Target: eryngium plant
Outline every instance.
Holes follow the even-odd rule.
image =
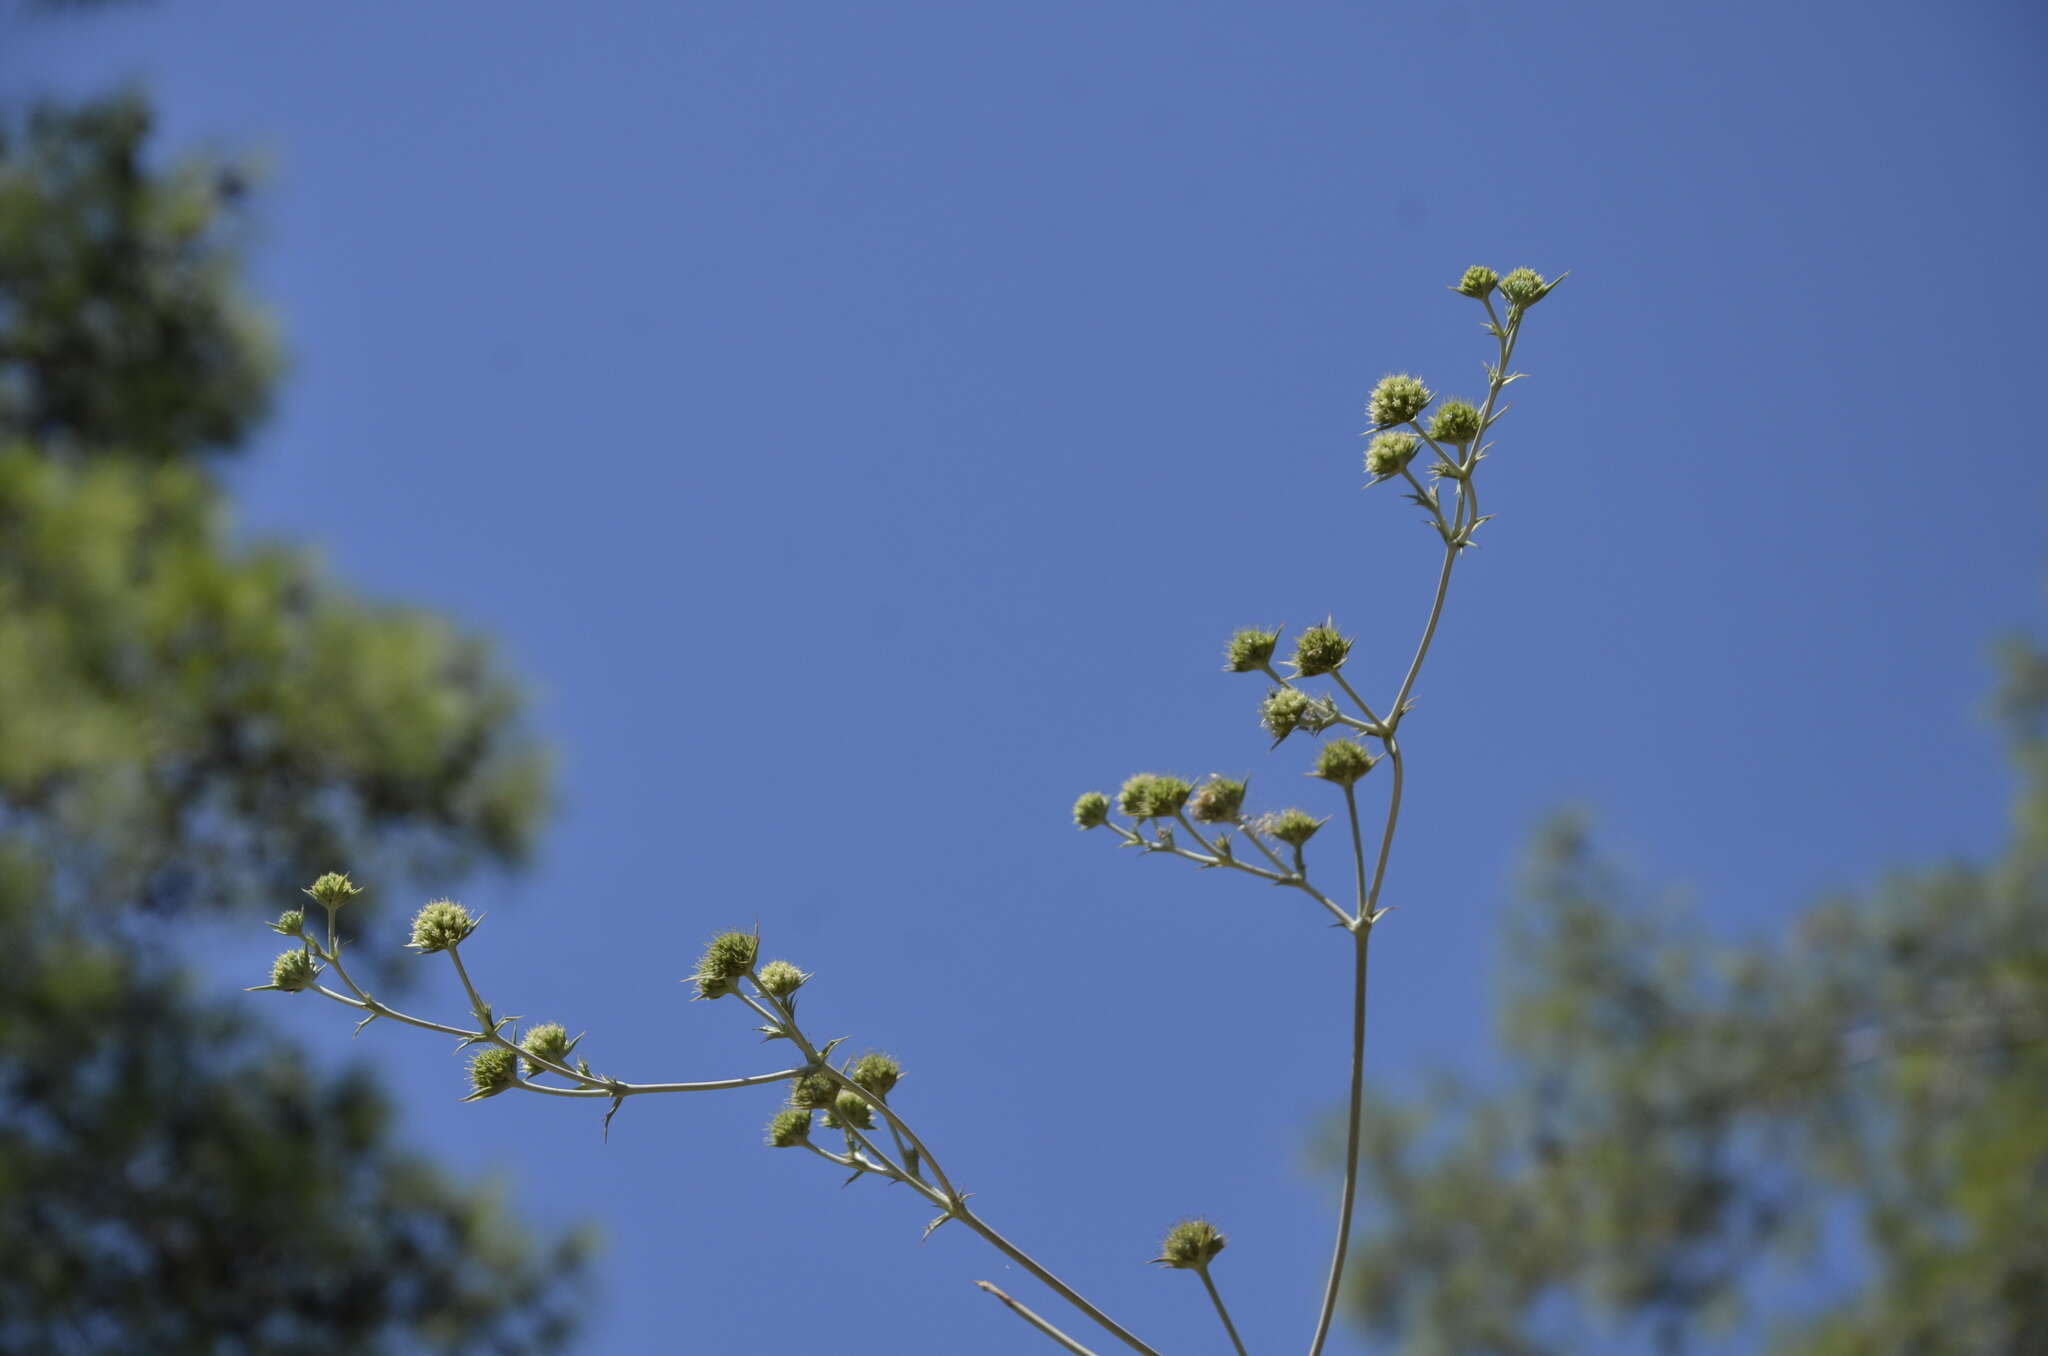
[[[1297,733],[1321,738],[1308,773],[1342,795],[1329,814],[1295,806],[1254,812],[1245,781],[1213,775],[1197,783],[1166,773],[1136,773],[1114,794],[1088,791],[1075,802],[1072,819],[1080,830],[1108,829],[1117,845],[1247,877],[1298,892],[1330,915],[1351,946],[1354,960],[1346,1163],[1335,1242],[1308,1352],[1319,1356],[1328,1338],[1342,1277],[1358,1181],[1369,944],[1388,908],[1379,901],[1402,809],[1404,757],[1399,734],[1445,606],[1454,568],[1482,524],[1476,476],[1505,407],[1499,405],[1526,314],[1559,283],[1522,268],[1503,276],[1474,266],[1451,289],[1482,304],[1495,351],[1482,404],[1444,398],[1412,374],[1386,375],[1368,396],[1367,486],[1400,479],[1443,545],[1438,581],[1412,657],[1391,698],[1376,708],[1359,691],[1353,641],[1332,620],[1300,631],[1283,660],[1281,630],[1252,627],[1235,632],[1225,647],[1226,671],[1261,675],[1268,684],[1256,717],[1277,748]],[[953,1220],[972,1230],[1128,1348],[1148,1356],[1160,1354],[988,1224],[890,1099],[904,1071],[893,1056],[872,1052],[835,1061],[836,1041],[816,1044],[796,1019],[797,996],[814,976],[786,960],[764,960],[757,933],[730,931],[711,939],[690,981],[699,1000],[737,999],[769,1040],[788,1040],[794,1056],[788,1067],[734,1079],[639,1084],[595,1071],[563,1025],[550,1021],[519,1032],[482,997],[460,952],[482,920],[451,899],[428,902],[412,923],[412,949],[446,956],[469,1005],[469,1026],[443,1023],[400,1012],[359,987],[342,959],[336,914],[360,891],[346,876],[329,872],[304,892],[326,913],[324,936],[308,928],[303,910],[290,908],[269,926],[298,943],[276,960],[266,990],[318,993],[363,1015],[357,1029],[379,1018],[455,1037],[470,1056],[467,1101],[513,1092],[605,1102],[604,1126],[629,1098],[652,1093],[711,1092],[785,1083],[787,1103],[766,1125],[768,1147],[802,1149],[851,1174],[901,1185],[937,1210],[925,1233]],[[1226,1237],[1208,1220],[1188,1219],[1171,1226],[1154,1262],[1198,1274],[1239,1356],[1247,1352],[1210,1273]],[[1309,846],[1340,808],[1351,851],[1349,882],[1331,883],[1309,866]],[[990,1284],[981,1284],[1005,1306],[1064,1350],[1090,1356],[1081,1342]],[[1385,809],[1376,838],[1361,827],[1360,792],[1386,783]],[[1425,448],[1432,454],[1425,484],[1411,465]]]

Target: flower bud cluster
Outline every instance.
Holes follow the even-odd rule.
[[[1137,774],[1126,781],[1119,792],[1118,807],[1124,814],[1139,822],[1156,818],[1173,818],[1185,804],[1192,792],[1192,785],[1181,779],[1163,774]]]
[[[885,1100],[902,1076],[903,1071],[899,1063],[890,1055],[879,1052],[871,1052],[861,1056],[848,1071],[848,1076],[854,1083],[878,1097]]]
[[[1435,396],[1421,380],[1406,374],[1385,376],[1376,384],[1368,398],[1367,408],[1368,418],[1374,425],[1384,427],[1408,422],[1420,415]]]
[[[759,940],[756,934],[730,931],[713,938],[700,960],[693,978],[698,987],[698,998],[716,999],[737,991],[738,981],[751,970],[758,956]]]
[[[1294,658],[1290,661],[1300,677],[1312,677],[1334,672],[1344,665],[1354,641],[1342,636],[1330,623],[1307,629],[1297,639]]]
[[[1489,295],[1500,279],[1491,268],[1476,265],[1467,269],[1454,289],[1463,295],[1475,299],[1483,299]]]
[[[271,976],[271,985],[281,991],[296,993],[312,987],[320,971],[310,954],[301,948],[282,952],[274,961]]]
[[[1378,479],[1397,475],[1416,455],[1420,447],[1420,441],[1414,434],[1402,432],[1386,432],[1375,435],[1367,447],[1365,463],[1367,472]]]
[[[303,912],[296,909],[289,909],[282,912],[276,921],[270,925],[274,931],[287,936],[299,936],[303,933],[304,919]]]
[[[1498,284],[1502,293],[1515,307],[1526,309],[1542,299],[1554,284],[1547,285],[1541,275],[1528,268],[1518,268],[1501,278]]]
[[[564,1027],[556,1023],[546,1023],[531,1027],[520,1044],[527,1055],[526,1065],[529,1076],[539,1076],[548,1071],[540,1061],[557,1066],[565,1066],[572,1051],[582,1037],[570,1038]]]
[[[346,874],[330,872],[319,877],[311,887],[306,888],[304,892],[322,906],[331,909],[341,907],[361,893],[361,889],[353,884]]]
[[[1280,631],[1246,628],[1238,631],[1232,636],[1226,647],[1226,672],[1246,672],[1261,671],[1271,664]]]
[[[1348,788],[1364,777],[1378,761],[1361,744],[1350,740],[1335,740],[1323,746],[1319,752],[1316,768],[1312,775]]]
[[[1461,446],[1467,445],[1480,435],[1482,422],[1479,410],[1467,402],[1460,400],[1452,400],[1444,403],[1435,413],[1429,429],[1430,435],[1435,441]]]
[[[1254,826],[1257,830],[1293,847],[1302,848],[1328,819],[1318,819],[1297,808],[1263,816]]]
[[[874,1126],[874,1116],[872,1108],[859,1094],[845,1089],[838,1093],[830,1107],[824,1110],[823,1123],[828,1128],[835,1129],[850,1128],[862,1131],[872,1130]]]
[[[1192,818],[1200,822],[1227,824],[1235,823],[1240,816],[1247,788],[1245,782],[1213,775],[1192,797],[1189,808]]]
[[[473,1091],[466,1100],[475,1100],[496,1095],[512,1087],[518,1078],[518,1058],[512,1051],[501,1046],[491,1045],[480,1050],[473,1058],[469,1070]]]
[[[1203,1270],[1227,1245],[1227,1237],[1205,1219],[1189,1219],[1176,1224],[1170,1229],[1162,1243],[1161,1255],[1153,1261],[1176,1269]]]
[[[1274,738],[1276,743],[1283,741],[1298,728],[1316,734],[1335,722],[1334,709],[1328,704],[1294,688],[1279,688],[1270,691],[1260,706],[1260,723]]]
[[[797,1147],[807,1142],[811,1127],[812,1113],[809,1108],[789,1107],[778,1112],[768,1125],[766,1141],[769,1146],[777,1148]]]
[[[481,920],[473,918],[462,905],[452,900],[442,899],[429,902],[417,914],[412,925],[410,946],[423,955],[443,951],[457,946],[471,935]]]
[[[1073,810],[1073,818],[1078,829],[1087,830],[1102,826],[1108,821],[1109,807],[1108,797],[1101,792],[1091,791],[1080,796],[1075,803]]]
[[[813,976],[791,963],[783,960],[777,960],[769,963],[760,970],[758,978],[761,988],[779,1000],[787,1000]]]

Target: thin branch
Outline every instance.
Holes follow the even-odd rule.
[[[995,1297],[1009,1309],[1041,1333],[1075,1356],[1096,1356],[1091,1351],[1025,1306],[989,1282],[977,1281],[977,1286]]]
[[[1210,1274],[1208,1267],[1203,1266],[1196,1269],[1239,1356],[1247,1356],[1246,1349],[1232,1321],[1220,1294]]]
[[[1308,1356],[1320,1356],[1331,1326],[1342,1278],[1352,1221],[1359,1171],[1363,1086],[1363,1062],[1366,1028],[1367,964],[1372,925],[1363,921],[1355,932],[1355,970],[1346,1165],[1337,1235],[1316,1329]]]

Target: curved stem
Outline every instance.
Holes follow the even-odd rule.
[[[1198,1268],[1198,1273],[1239,1356],[1247,1356],[1246,1349],[1230,1317],[1218,1290],[1206,1266]]]
[[[1353,1214],[1359,1169],[1363,1087],[1363,1061],[1366,1027],[1367,966],[1371,924],[1362,920],[1355,933],[1355,969],[1346,1165],[1337,1235],[1316,1329],[1308,1356],[1320,1356],[1329,1332],[1342,1279]]]
[[[1390,735],[1384,740],[1393,770],[1393,784],[1390,795],[1388,813],[1369,891],[1364,889],[1359,918],[1366,927],[1373,921],[1378,899],[1385,879],[1387,865],[1402,803],[1404,776],[1404,763],[1398,742]]]
[[[1362,919],[1368,916],[1368,894],[1363,842],[1361,833],[1354,784],[1346,784],[1344,788],[1355,863],[1358,917]],[[1391,836],[1391,828],[1382,844],[1382,855]]]

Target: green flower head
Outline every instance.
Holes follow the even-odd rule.
[[[1386,432],[1375,435],[1367,447],[1365,462],[1368,473],[1377,478],[1389,477],[1399,473],[1414,457],[1421,446],[1420,440],[1411,433],[1401,432]]]
[[[767,1126],[766,1144],[776,1148],[797,1147],[807,1142],[811,1126],[812,1112],[805,1108],[790,1107],[778,1112]]]
[[[762,988],[778,999],[787,1000],[813,976],[787,961],[779,960],[769,963],[759,971],[759,981]]]
[[[1263,670],[1272,660],[1279,634],[1277,629],[1269,631],[1255,628],[1244,628],[1233,634],[1226,648],[1226,672],[1251,672]]]
[[[271,983],[274,988],[286,992],[297,993],[312,987],[320,971],[310,954],[300,948],[281,953],[274,962],[271,974]]]
[[[518,1077],[517,1058],[513,1051],[493,1045],[479,1050],[472,1060],[469,1071],[473,1092],[466,1100],[475,1100],[496,1095],[513,1086]]]
[[[289,909],[282,912],[276,921],[270,925],[274,931],[287,936],[298,936],[303,932],[304,919],[302,911],[295,909]]]
[[[1519,267],[1500,279],[1499,286],[1503,295],[1517,307],[1524,308],[1531,306],[1542,299],[1549,289],[1541,275],[1530,269]]]
[[[1362,745],[1350,740],[1335,740],[1323,746],[1319,753],[1315,771],[1311,774],[1345,787],[1352,786],[1369,772],[1377,761]]]
[[[1328,623],[1322,626],[1309,628],[1298,637],[1292,664],[1300,677],[1311,677],[1334,672],[1345,663],[1353,642],[1343,636]]]
[[[304,892],[325,908],[339,908],[361,893],[361,889],[353,884],[346,874],[330,872],[322,875]]]
[[[736,991],[738,980],[752,968],[758,956],[759,940],[756,934],[730,931],[718,935],[709,943],[698,964],[694,979],[699,989],[698,998],[716,999]]]
[[[825,1110],[824,1121],[827,1128],[851,1128],[864,1131],[874,1129],[874,1112],[867,1102],[855,1092],[843,1090],[836,1097],[831,1107]]]
[[[1463,400],[1450,400],[1439,407],[1430,424],[1430,436],[1437,441],[1462,446],[1471,442],[1481,431],[1481,417],[1478,409]]]
[[[1419,379],[1404,374],[1383,377],[1373,389],[1368,399],[1367,410],[1369,419],[1377,426],[1395,425],[1413,420],[1425,409],[1433,398],[1433,394]]]
[[[1195,820],[1206,823],[1235,823],[1240,815],[1246,790],[1245,782],[1212,775],[1195,793],[1190,802],[1190,813]]]
[[[1073,807],[1073,820],[1079,829],[1088,830],[1102,825],[1108,821],[1109,803],[1107,796],[1100,792],[1092,791],[1079,796]]]
[[[1306,694],[1291,688],[1278,688],[1269,692],[1260,709],[1260,723],[1279,743],[1298,728],[1316,729],[1316,705]]]
[[[1319,820],[1299,809],[1290,809],[1275,815],[1270,815],[1261,820],[1258,827],[1271,836],[1295,848],[1302,848],[1327,820]]]
[[[1192,791],[1191,784],[1170,775],[1154,774],[1137,774],[1126,781],[1120,791],[1118,803],[1123,813],[1136,820],[1173,817],[1186,802]]]
[[[792,1083],[790,1099],[792,1106],[803,1109],[828,1108],[832,1106],[840,1089],[840,1085],[825,1072],[814,1071],[801,1076]]]
[[[429,902],[417,914],[413,923],[410,946],[424,955],[446,950],[458,945],[469,937],[481,920],[473,918],[462,905],[452,900],[442,899]]]
[[[853,1082],[884,1100],[903,1075],[903,1070],[897,1060],[885,1053],[873,1052],[862,1055],[853,1065],[847,1074]]]
[[[1465,271],[1455,289],[1462,295],[1476,299],[1482,299],[1489,295],[1499,279],[1494,270],[1483,266],[1473,266]]]
[[[1227,1237],[1206,1220],[1190,1219],[1176,1224],[1168,1232],[1162,1244],[1161,1255],[1153,1261],[1177,1269],[1204,1270],[1227,1245]]]
[[[564,1027],[556,1023],[545,1023],[530,1028],[520,1044],[529,1057],[526,1062],[528,1076],[538,1076],[546,1071],[538,1061],[544,1060],[556,1066],[567,1066],[571,1052],[580,1039],[569,1037]]]

